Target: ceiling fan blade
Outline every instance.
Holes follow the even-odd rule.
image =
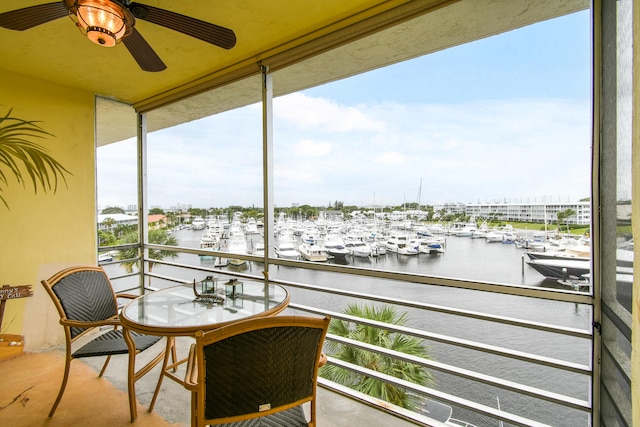
[[[64,17],[68,15],[67,9],[63,1],[56,2],[33,6],[2,13],[0,15],[0,27],[18,31],[23,31],[48,22]]]
[[[134,2],[129,5],[129,9],[136,18],[150,22],[176,31],[228,50],[235,46],[236,42],[236,38],[235,34],[232,30],[197,19],[166,10]]]
[[[142,70],[150,72],[158,72],[167,68],[164,63],[138,31],[135,27],[134,27],[129,35],[123,38],[122,41]]]

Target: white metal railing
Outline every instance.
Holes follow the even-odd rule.
[[[446,335],[410,327],[387,324],[352,316],[322,308],[293,302],[289,305],[292,309],[314,314],[329,315],[333,318],[384,329],[390,332],[418,337],[426,342],[437,343],[494,357],[498,360],[506,359],[584,378],[586,398],[579,398],[545,389],[544,385],[534,386],[465,368],[401,353],[392,350],[334,335],[328,333],[327,340],[344,345],[356,347],[382,356],[405,361],[421,366],[433,372],[438,372],[498,390],[530,398],[534,402],[542,401],[584,413],[589,420],[592,413],[591,391],[593,363],[591,354],[588,363],[578,363],[533,353]],[[456,318],[462,318],[502,325],[516,330],[525,330],[588,341],[590,349],[593,343],[593,329],[583,329],[538,322],[427,303],[358,292],[307,283],[301,283],[270,278],[262,270],[253,274],[223,271],[219,269],[167,261],[145,259],[146,262],[210,274],[228,274],[246,279],[264,280],[290,288],[312,293],[338,295],[355,300],[388,304],[412,309],[422,313],[440,313]],[[592,306],[592,297],[585,293],[500,285],[478,282],[428,277],[420,275],[391,272],[268,258],[268,265],[273,268],[279,265],[337,273],[372,277],[441,286],[447,286],[478,291],[515,295]],[[330,356],[329,363],[365,376],[372,377],[430,399],[470,411],[495,420],[523,426],[545,425],[538,420],[527,418],[477,401],[416,384],[342,361]],[[361,393],[320,378],[318,384],[420,425],[427,425],[421,415],[383,403],[376,399],[362,398]],[[154,272],[145,274],[140,286],[140,293],[153,288],[143,287],[149,277],[169,283],[189,283],[186,279]],[[146,245],[150,248],[202,255],[208,255],[212,252],[189,248]],[[247,255],[236,257],[264,264],[265,259]],[[113,281],[128,278],[133,275],[112,276]]]

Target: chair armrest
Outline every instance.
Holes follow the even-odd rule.
[[[322,367],[327,364],[327,362],[328,360],[326,355],[323,351],[320,356],[320,359],[318,365],[320,367]]]
[[[60,324],[64,326],[74,327],[79,328],[91,328],[105,326],[122,326],[119,318],[115,317],[107,319],[98,321],[81,321],[66,319],[60,319]]]
[[[115,298],[137,299],[136,298],[140,297],[140,295],[131,294],[119,293],[118,293],[114,295],[117,297]]]
[[[185,378],[184,383],[184,387],[188,389],[193,391],[198,385],[198,370],[196,356],[196,345],[192,344],[189,351],[189,357],[187,363]]]

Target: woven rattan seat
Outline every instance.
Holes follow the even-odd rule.
[[[102,267],[83,266],[69,268],[61,271],[50,278],[41,282],[54,303],[60,316],[60,322],[64,328],[66,349],[65,367],[62,383],[57,397],[48,416],[53,416],[62,397],[68,380],[71,360],[75,358],[107,356],[99,376],[103,376],[112,355],[125,354],[129,353],[129,347],[123,336],[124,332],[120,324],[117,298],[134,298],[134,295],[115,295],[110,280]],[[143,335],[131,331],[130,335],[135,343],[136,352],[142,352],[157,342],[163,337]],[[161,353],[142,369],[146,373],[150,367],[163,359],[164,347]],[[129,396],[131,406],[131,398],[135,400],[135,396]]]
[[[278,316],[246,320],[215,330],[197,334],[195,343],[191,348],[185,386],[192,390],[192,425],[222,424],[235,427],[272,426],[315,426],[316,412],[316,383],[318,366],[329,319],[325,318],[292,316]],[[307,421],[301,405],[310,402],[310,420]]]

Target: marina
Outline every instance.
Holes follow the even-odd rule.
[[[311,284],[330,290],[320,293],[294,287],[290,289],[292,303],[338,313],[357,300],[334,293],[331,289],[374,295],[407,302],[400,310],[406,314],[409,326],[429,333],[538,355],[583,365],[590,364],[590,340],[544,333],[497,323],[486,324],[457,316],[411,308],[412,303],[427,304],[582,330],[590,330],[593,315],[590,306],[497,293],[491,293],[424,284],[282,266],[271,266],[269,274],[271,279]],[[342,236],[346,248],[356,240],[368,247],[380,245],[387,251],[366,256],[352,252],[337,258],[330,256],[313,264],[333,264],[376,270],[491,283],[506,286],[529,287],[586,293],[590,292],[589,282],[546,277],[531,266],[529,254],[552,257],[562,253],[572,262],[589,262],[562,249],[561,238],[548,238],[536,251],[516,242],[527,240],[542,243],[541,235],[525,230],[504,229],[502,241],[489,241],[486,236],[461,235],[443,227],[437,235],[422,227],[414,230],[408,228],[368,231],[349,226],[345,232],[331,227],[329,239],[321,227],[311,228],[307,226],[298,228],[280,228],[273,242],[275,256],[290,260],[304,260],[301,247],[324,248],[324,241],[335,242]],[[585,376],[428,340],[429,355],[435,361],[502,379],[585,400],[589,399],[589,380]],[[503,410],[552,425],[564,426],[586,425],[588,417],[586,413],[514,392],[510,392],[435,370],[431,372],[436,381],[436,390],[494,407],[499,398]],[[251,260],[236,266],[219,257],[213,259],[181,252],[177,262],[231,273],[238,272],[260,276],[264,269],[263,262]],[[208,231],[184,228],[173,231],[180,247],[199,248]],[[452,405],[453,417],[476,426],[493,426],[496,422],[465,408]],[[161,274],[188,280],[201,279],[196,271],[161,265]],[[264,246],[263,227],[258,234],[234,233],[245,236],[248,253],[256,255]],[[384,243],[390,240],[405,242],[416,250],[412,255],[395,252]],[[619,280],[619,300],[630,305],[630,283],[626,275]],[[584,250],[588,242],[577,236],[564,239],[564,246]],[[426,253],[418,249],[417,242],[423,239],[438,243],[442,249]],[[231,224],[225,224],[220,240],[220,250],[224,252],[229,246]],[[161,280],[155,278],[153,286],[164,287]],[[107,265],[116,274],[117,264]]]
[[[331,289],[351,291],[414,302],[474,311],[585,330],[591,327],[592,312],[590,306],[430,285],[280,266],[271,266],[270,278],[317,285]],[[445,252],[407,255],[387,251],[385,255],[362,257],[346,255],[346,266],[386,271],[399,271],[437,277],[449,277],[514,286],[527,286],[577,291],[574,287],[559,280],[546,278],[525,263],[526,250],[510,242],[489,244],[485,239],[440,234]],[[531,353],[579,364],[590,364],[590,340],[518,329],[508,325],[484,323],[436,312],[428,312],[405,307],[400,310],[406,312],[409,326],[435,334]],[[425,343],[433,360],[510,381],[515,381],[581,399],[588,399],[589,381],[582,375],[556,371],[552,368],[534,365],[429,340]],[[552,425],[587,425],[587,414],[513,392],[508,392],[436,370],[432,372],[436,382],[436,390],[495,407],[498,397],[504,410]],[[357,301],[330,292],[319,293],[290,287],[292,303],[340,313],[347,305]],[[230,264],[215,268],[217,261],[202,259],[196,255],[182,253],[178,259],[179,263],[234,272],[241,271],[247,274],[260,275],[264,267],[261,262],[249,261],[240,268]],[[183,229],[173,232],[181,247],[198,248],[203,230]],[[477,426],[492,426],[496,423],[467,409],[453,406],[453,416]],[[195,271],[161,265],[160,273],[188,280],[201,279]],[[282,242],[289,243],[289,256],[305,242],[302,235],[284,232]],[[252,248],[263,237],[259,234],[247,235],[247,247]],[[313,240],[317,246],[321,245],[322,239],[319,235]],[[156,279],[153,286],[163,286],[162,281]],[[335,260],[330,259],[321,263],[332,264]],[[107,267],[117,269],[117,264]],[[281,242],[276,238],[275,247]]]

